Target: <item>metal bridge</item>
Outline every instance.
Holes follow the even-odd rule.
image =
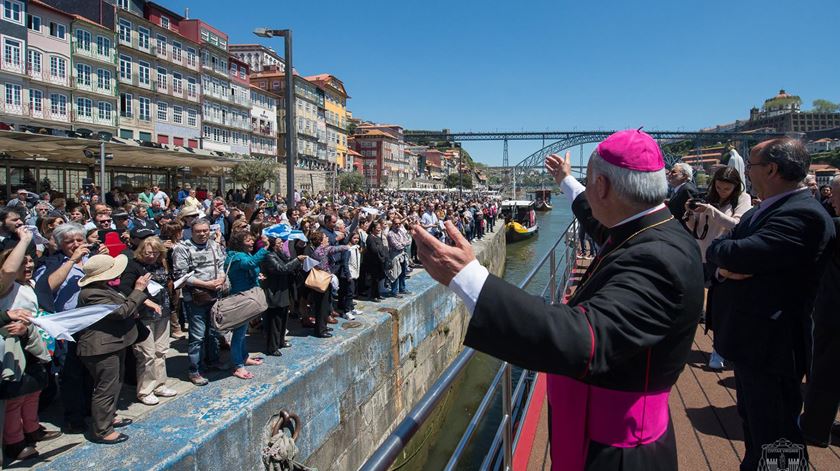
[[[491,132],[455,132],[446,129],[439,131],[406,131],[403,138],[409,142],[452,142],[498,140],[503,141],[503,167],[510,168],[511,183],[515,192],[517,180],[521,182],[527,171],[542,170],[547,156],[581,145],[601,142],[616,131],[612,130],[597,131]],[[763,140],[785,136],[784,134],[771,130],[762,130],[746,132],[722,132],[650,131],[645,130],[662,145],[691,141],[697,150],[703,145],[713,143],[737,143],[739,151],[742,155],[748,155],[749,148],[754,144]],[[511,168],[508,155],[508,144],[509,140],[532,140],[553,141],[520,161]],[[663,154],[667,166],[671,166],[680,160],[681,156],[670,153],[665,147]]]

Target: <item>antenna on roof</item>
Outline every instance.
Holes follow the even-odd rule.
[[[189,7],[186,7],[185,9],[185,13],[184,15],[185,19],[189,19]]]

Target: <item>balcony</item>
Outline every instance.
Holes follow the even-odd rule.
[[[90,49],[78,48],[74,39],[72,47],[72,53],[73,55],[85,57],[97,61],[110,64],[115,64],[117,57],[112,48],[110,54],[102,55],[97,53],[94,45],[92,45]]]
[[[80,90],[86,91],[97,94],[107,96],[117,96],[117,92],[115,84],[111,80],[110,88],[100,87],[98,84],[98,80],[94,78],[90,79],[90,83],[85,84],[80,82],[73,77],[72,81],[75,89]]]
[[[47,78],[46,81],[51,84],[66,87],[70,87],[70,81],[68,76],[54,76],[50,74]]]
[[[93,113],[89,116],[83,115],[73,112],[73,118],[74,122],[81,123],[85,123],[94,125],[98,125],[112,127],[116,127],[116,120],[114,116],[110,119],[105,119],[99,118],[97,110],[93,110]]]
[[[21,74],[24,74],[24,66],[22,62],[15,63],[11,62],[4,61],[2,63],[2,67],[3,71]]]
[[[23,115],[31,117],[33,119],[54,121],[64,123],[70,123],[70,116],[66,113],[51,113],[51,112],[46,100],[42,100],[42,106],[40,110],[33,109],[27,104],[23,104],[22,107]]]
[[[129,79],[121,76],[119,80],[121,83],[153,91],[153,92],[157,91],[157,82],[151,81],[150,79],[149,83],[141,83],[138,74],[133,74],[131,78]]]

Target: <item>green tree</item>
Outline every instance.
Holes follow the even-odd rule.
[[[235,182],[242,183],[246,186],[246,194],[252,197],[263,186],[265,182],[277,176],[279,172],[279,165],[275,162],[271,160],[245,160],[233,168],[231,175]]]
[[[464,174],[460,178],[458,173],[451,173],[445,177],[445,185],[449,188],[458,188],[460,181],[462,188],[467,189],[472,189],[473,185],[472,179],[470,174]]]
[[[341,191],[361,191],[364,187],[364,179],[361,173],[353,171],[354,172],[348,172],[342,173],[339,177],[339,184]]]
[[[840,104],[828,100],[822,99],[817,99],[812,102],[813,107],[813,111],[821,113],[831,113],[840,111]]]

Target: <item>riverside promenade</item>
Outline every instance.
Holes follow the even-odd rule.
[[[99,445],[88,442],[82,435],[69,435],[38,445],[42,456],[14,464],[11,469],[31,467],[40,470],[154,470],[173,469],[180,470],[263,469],[260,453],[267,440],[272,419],[281,408],[297,414],[301,419],[298,460],[323,471],[357,469],[461,350],[468,317],[462,303],[447,288],[437,284],[423,269],[414,269],[406,285],[413,294],[400,299],[391,298],[377,304],[358,302],[363,313],[354,321],[339,320],[332,339],[315,338],[296,321],[290,321],[290,347],[282,357],[266,357],[264,365],[250,368],[255,377],[245,382],[222,371],[209,375],[210,385],[198,388],[186,381],[186,340],[174,341],[167,363],[171,386],[180,394],[152,408],[134,401],[135,387],[125,385],[118,408],[118,416],[133,418],[134,424],[122,429],[131,439],[120,445]],[[506,251],[501,221],[491,234],[473,244],[478,259],[495,274],[503,274]],[[42,419],[53,428],[60,423],[61,411],[56,409],[42,413]],[[262,335],[249,336],[249,352],[261,351]]]

